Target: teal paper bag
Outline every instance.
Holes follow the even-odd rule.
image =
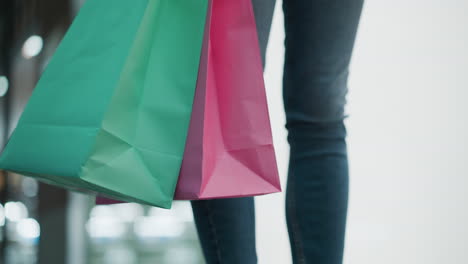
[[[28,103],[21,118],[0,159],[0,168],[34,177],[40,180],[67,188],[96,192],[115,198],[167,208],[171,206],[183,155],[195,89],[208,4],[208,0],[88,0],[82,8],[41,78]]]

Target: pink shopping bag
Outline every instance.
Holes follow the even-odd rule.
[[[263,77],[263,73],[253,10],[251,0],[213,0],[205,33],[205,40],[199,74],[199,81],[196,91],[191,121],[181,170],[175,196],[176,199],[205,199],[250,196],[271,193],[281,191],[273,145]]]
[[[183,160],[175,195],[176,200],[192,200],[251,196],[272,193],[281,191],[273,145],[263,77],[263,73],[253,10],[251,0],[211,0],[205,30],[205,36],[193,108]],[[110,204],[119,202],[107,198],[97,197],[96,204]]]

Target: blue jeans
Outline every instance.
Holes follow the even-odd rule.
[[[288,230],[294,263],[333,264],[342,263],[344,244],[348,197],[348,165],[344,106],[346,102],[348,69],[360,16],[363,0],[283,0],[283,9],[285,17],[286,49],[284,71],[284,100],[290,149],[289,171],[286,194],[286,210]],[[254,198],[236,198],[192,202],[196,225],[207,263],[238,264],[256,264]],[[253,0],[261,49],[264,57],[274,8],[275,0]]]

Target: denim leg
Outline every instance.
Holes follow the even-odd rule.
[[[265,65],[265,58],[268,41],[270,33],[271,26],[276,2],[276,0],[252,0],[256,23],[259,41],[260,49],[262,57],[263,65]]]
[[[342,263],[348,199],[348,164],[346,144],[346,129],[343,121],[345,117],[344,110],[346,101],[348,70],[363,1],[358,0],[283,0],[283,8],[285,16],[286,50],[284,76],[284,101],[287,119],[288,139],[291,149],[286,202],[287,220],[294,263],[335,264]]]
[[[257,259],[255,243],[255,219],[254,200],[251,196],[247,198],[239,198],[212,200],[191,201],[196,225],[200,241],[207,264],[253,264],[257,263]],[[275,4],[275,0],[253,0],[253,4],[256,21],[260,47],[263,63],[265,62],[265,55],[274,8]]]
[[[254,201],[251,196],[246,198],[239,198],[210,200],[192,201],[192,206],[194,214],[196,227],[207,264],[256,264],[257,260],[255,242],[255,226]]]

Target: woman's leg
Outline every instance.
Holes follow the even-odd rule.
[[[256,264],[257,260],[255,242],[255,226],[254,201],[252,197],[240,198],[210,200],[192,201],[192,206],[194,214],[196,227],[207,264],[236,264],[240,263],[251,264]]]
[[[255,225],[254,200],[251,196],[247,198],[241,198],[195,201],[192,202],[192,206],[199,237],[207,264],[253,264],[257,263],[256,249],[255,244]],[[275,2],[275,0],[253,0],[260,45],[263,61],[264,59]]]
[[[347,88],[348,69],[363,2],[362,0],[284,0],[283,7],[285,16],[286,48],[284,79],[284,100],[287,120],[288,138],[291,148],[286,207],[288,227],[294,263],[333,264],[342,263],[348,198],[348,165],[346,143],[346,129],[343,122]]]

